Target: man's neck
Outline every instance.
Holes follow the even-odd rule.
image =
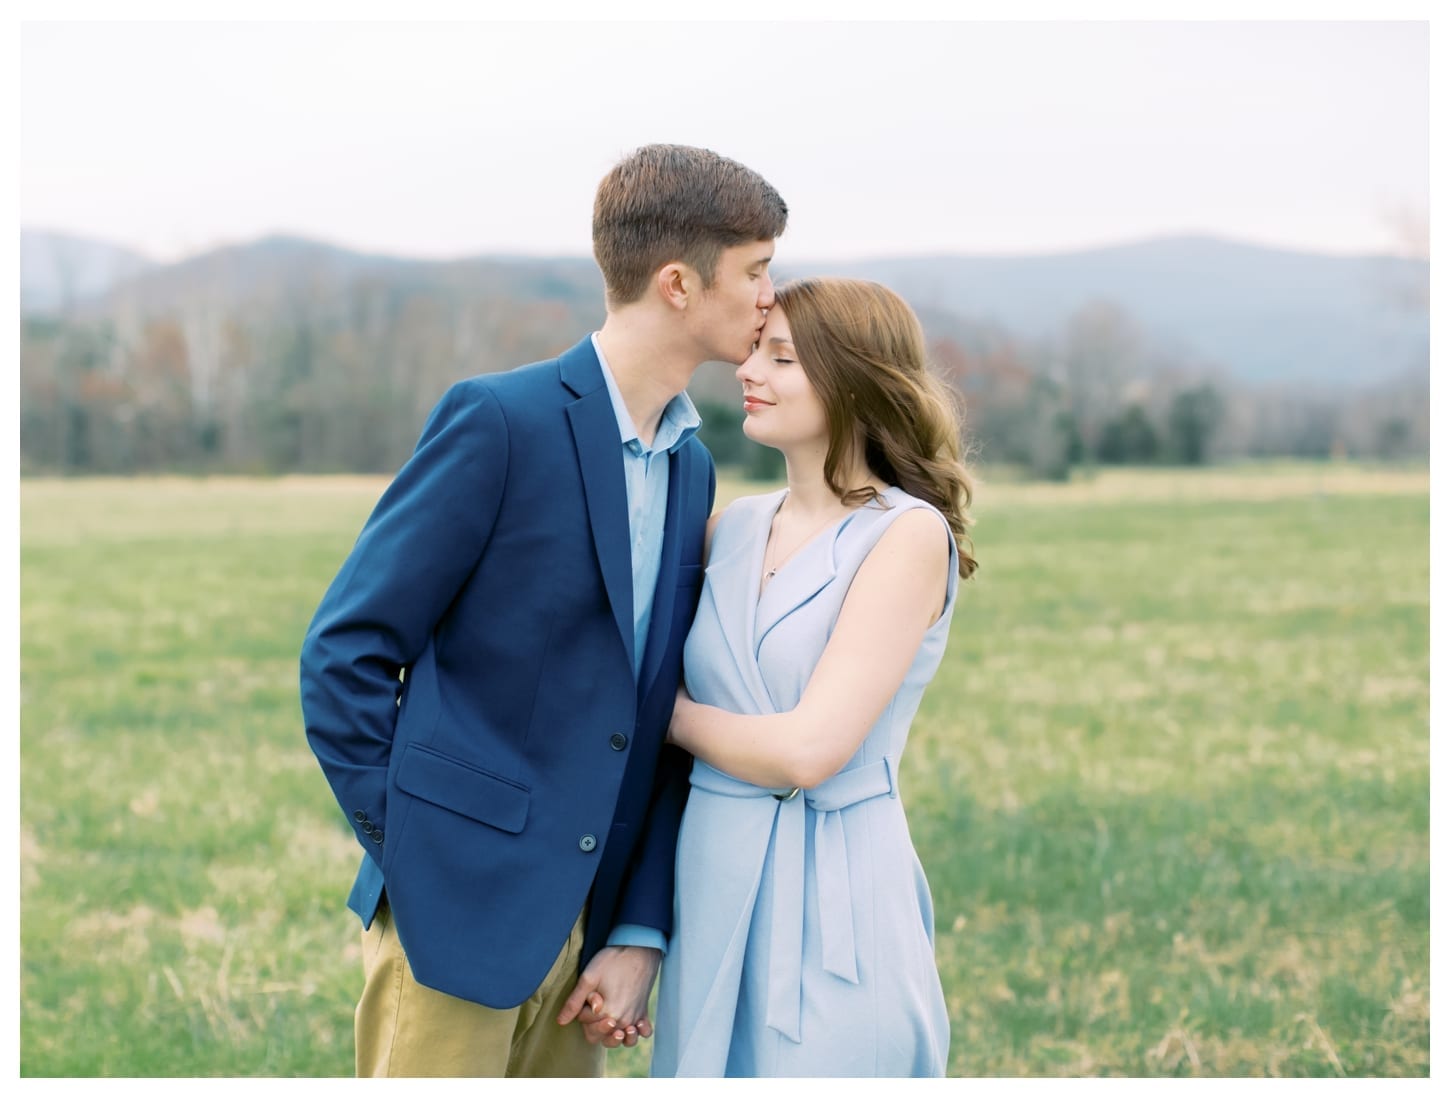
[[[624,403],[642,443],[647,447],[652,444],[664,410],[671,400],[684,389],[698,364],[690,360],[657,334],[647,319],[627,312],[610,312],[598,334],[599,343]]]

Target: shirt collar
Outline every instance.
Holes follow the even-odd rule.
[[[673,397],[663,411],[650,452],[655,453],[676,451],[698,430],[702,420],[687,393],[681,392]],[[634,453],[644,453],[645,449],[600,344],[597,331],[591,335],[592,344],[599,361],[619,429],[622,444]]]

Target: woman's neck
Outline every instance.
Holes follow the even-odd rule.
[[[800,517],[821,516],[852,509],[852,505],[845,504],[825,480],[825,447],[806,451],[785,451],[788,495],[781,507]],[[883,492],[887,485],[869,471],[860,459],[848,463],[838,474],[838,482],[843,490],[848,492],[861,487],[869,486]]]

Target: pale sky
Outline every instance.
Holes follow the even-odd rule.
[[[909,254],[1055,251],[1177,233],[1206,233],[1277,246],[1334,252],[1393,250],[1395,211],[1429,209],[1430,35],[1428,22],[606,22],[538,23],[27,23],[20,28],[20,225],[97,235],[165,259],[274,232],[296,233],[363,250],[424,257],[503,253],[588,255],[592,195],[598,179],[625,150],[655,140],[705,145],[754,167],[780,190],[792,212],[780,254],[799,260]]]

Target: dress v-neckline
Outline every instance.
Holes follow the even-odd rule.
[[[760,583],[771,525],[789,493],[782,489],[777,496],[758,496],[750,539],[742,548],[744,552],[731,567],[748,570],[747,589],[754,597],[740,599],[729,616],[740,625],[739,640],[746,646],[741,659],[741,669],[754,689],[759,691],[761,704],[775,705],[758,661],[760,646],[765,636],[801,604],[808,600],[826,584],[834,573],[834,551],[823,561],[819,543],[824,539],[838,537],[853,517],[870,504],[855,508],[833,524],[820,531],[779,567],[773,580],[762,587]],[[815,561],[822,565],[823,573],[815,583],[797,568],[791,566],[798,559]],[[889,487],[881,496],[888,509],[892,505]]]
[[[789,494],[789,489],[783,489],[774,506],[769,511],[763,527],[763,533],[753,562],[756,581],[755,613],[753,625],[758,623],[759,606],[764,600],[767,589],[773,587],[780,576],[792,563],[806,555],[806,550],[828,534],[839,531],[841,527],[861,510],[862,506],[852,508],[834,522],[828,522],[794,549],[786,559],[779,563],[770,577],[765,576],[765,555],[768,550],[771,530]]]

